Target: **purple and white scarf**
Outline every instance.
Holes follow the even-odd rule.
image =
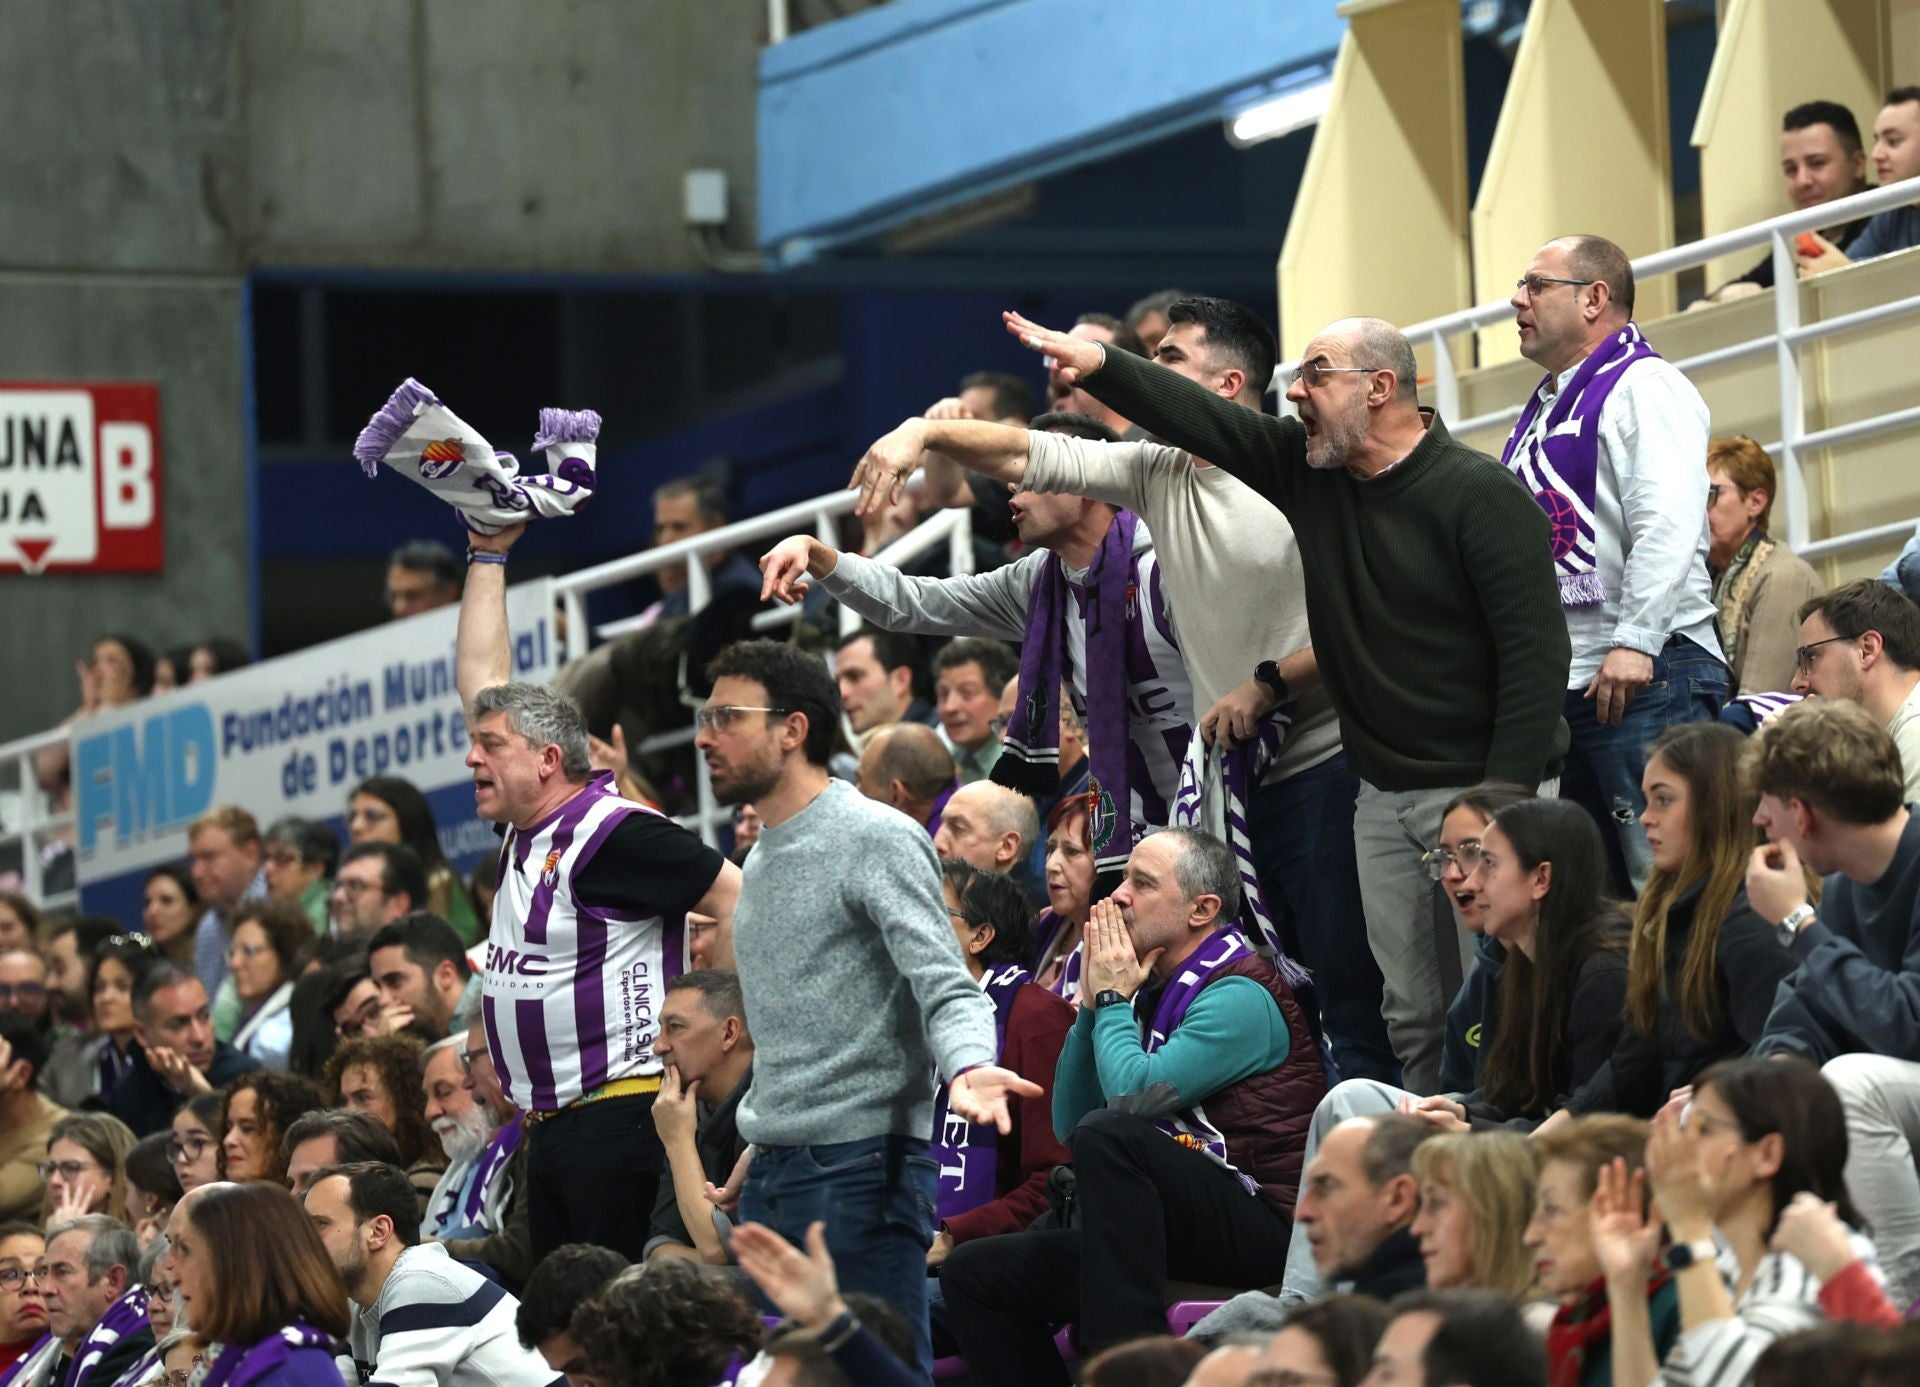
[[[995,1125],[971,1123],[948,1110],[945,1085],[940,1086],[936,1095],[932,1152],[937,1164],[937,1211],[941,1221],[977,1208],[995,1198],[999,1133]],[[995,1007],[996,1039],[996,1061],[1003,1055],[1010,1012],[1018,990],[1032,981],[1031,974],[1016,964],[986,976],[983,987]]]
[[[101,1360],[123,1340],[150,1327],[148,1312],[149,1295],[144,1286],[138,1286],[127,1292],[108,1306],[101,1319],[76,1347],[61,1387],[84,1387]]]
[[[369,478],[384,464],[430,490],[455,507],[465,527],[485,536],[534,517],[549,518],[569,514],[590,500],[596,484],[596,442],[602,418],[592,410],[541,409],[533,449],[546,452],[549,474],[520,476],[517,458],[494,448],[417,380],[408,378],[360,432],[352,450]]]
[[[206,1371],[198,1387],[248,1387],[284,1365],[297,1349],[317,1348],[336,1358],[346,1351],[337,1339],[304,1323],[297,1321],[246,1349],[231,1345],[224,1347]]]
[[[51,1360],[59,1354],[60,1342],[48,1332],[34,1342],[26,1351],[10,1363],[0,1367],[0,1387],[9,1387],[16,1382],[23,1383],[29,1382],[44,1369],[49,1369]]]
[[[1054,959],[1050,955],[1056,937],[1069,927],[1066,919],[1049,907],[1042,910],[1034,925],[1036,944],[1034,956],[1036,973],[1043,973],[1052,966]],[[1068,1002],[1074,1001],[1077,994],[1084,949],[1084,937],[1069,952],[1061,966],[1060,971],[1050,982],[1043,984],[1048,991]]]
[[[1502,453],[1502,463],[1526,485],[1551,522],[1550,542],[1563,607],[1588,607],[1602,604],[1609,598],[1598,572],[1595,510],[1598,476],[1600,418],[1605,402],[1634,362],[1660,356],[1631,322],[1588,355],[1556,396],[1550,394],[1556,376],[1548,374],[1530,397]],[[1549,400],[1545,421],[1536,434],[1534,423]]]
[[[1156,1053],[1176,1030],[1197,997],[1219,967],[1252,956],[1256,951],[1237,925],[1231,925],[1216,932],[1182,963],[1154,1000],[1152,1015],[1142,1039],[1146,1054]],[[1223,1135],[1208,1121],[1203,1106],[1197,1104],[1156,1120],[1156,1126],[1180,1144],[1212,1157],[1234,1174],[1249,1193],[1258,1193],[1258,1184],[1231,1164]],[[1138,1006],[1143,993],[1137,993],[1134,1006]]]
[[[516,1110],[514,1117],[497,1131],[477,1159],[460,1206],[461,1217],[467,1226],[485,1226],[487,1196],[495,1178],[517,1150],[524,1132],[524,1113]]]

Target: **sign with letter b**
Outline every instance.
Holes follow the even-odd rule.
[[[157,572],[163,569],[162,481],[157,386],[150,383],[0,383],[0,573]]]

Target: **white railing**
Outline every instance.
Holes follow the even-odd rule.
[[[77,905],[77,893],[71,890],[49,894],[45,891],[40,850],[43,843],[61,831],[70,830],[75,820],[71,808],[56,813],[49,797],[39,789],[35,760],[41,752],[66,745],[68,733],[65,728],[55,728],[0,745],[0,855],[19,847],[24,894],[43,908],[56,909]]]
[[[1774,291],[1774,332],[1672,363],[1690,374],[1773,352],[1778,370],[1781,406],[1781,437],[1766,448],[1781,464],[1788,543],[1799,556],[1811,559],[1871,545],[1915,531],[1916,518],[1811,540],[1803,459],[1813,452],[1920,425],[1920,407],[1897,409],[1812,433],[1806,429],[1799,350],[1809,343],[1920,312],[1920,294],[1810,324],[1802,323],[1800,293]],[[1920,177],[1865,192],[1633,260],[1636,281],[1673,274],[1743,250],[1770,244],[1776,287],[1799,285],[1794,237],[1920,201]],[[1459,419],[1459,371],[1452,358],[1448,338],[1508,319],[1513,310],[1504,298],[1404,328],[1410,342],[1432,346],[1435,372],[1432,386],[1435,405],[1456,436],[1516,421],[1525,402],[1468,419]]]

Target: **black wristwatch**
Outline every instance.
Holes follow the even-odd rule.
[[[1290,696],[1290,690],[1275,661],[1266,659],[1257,665],[1253,674],[1254,680],[1267,686],[1272,690],[1277,701],[1286,702]]]
[[[1130,1000],[1126,995],[1115,989],[1110,988],[1100,991],[1096,996],[1094,1001],[1095,1011],[1111,1005],[1128,1005]]]

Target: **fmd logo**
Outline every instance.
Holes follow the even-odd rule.
[[[196,704],[76,741],[75,778],[80,855],[84,858],[103,846],[102,834],[111,834],[110,846],[123,847],[188,823],[213,805],[215,778],[215,737],[212,716],[204,705]]]

